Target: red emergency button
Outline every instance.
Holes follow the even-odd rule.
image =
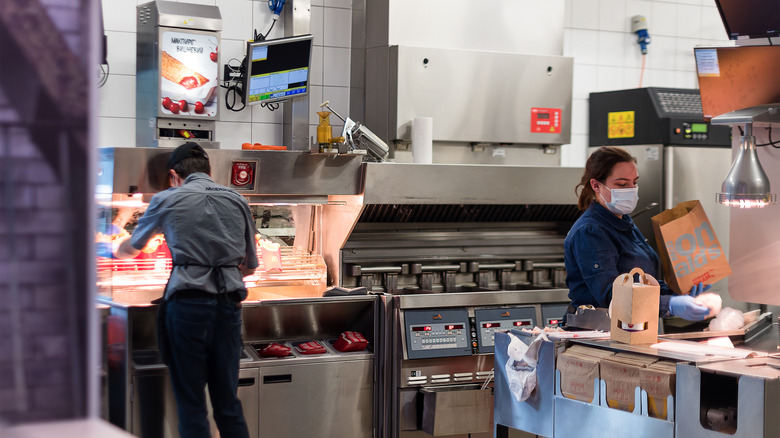
[[[232,186],[240,188],[248,187],[252,187],[254,180],[255,163],[251,162],[234,162],[231,171],[231,182]]]

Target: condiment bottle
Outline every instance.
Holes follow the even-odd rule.
[[[317,127],[317,140],[319,144],[320,150],[322,153],[323,149],[329,148],[329,141],[332,136],[332,128],[329,123],[329,119],[330,111],[321,111],[316,113],[320,116],[320,120],[319,124]]]

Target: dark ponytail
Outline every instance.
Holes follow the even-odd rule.
[[[586,163],[583,175],[579,184],[575,188],[575,195],[581,185],[583,187],[579,195],[578,206],[580,210],[586,210],[595,199],[596,195],[590,183],[591,178],[603,183],[609,175],[616,164],[623,162],[631,162],[636,163],[636,159],[622,148],[607,146],[603,146],[591,154]]]

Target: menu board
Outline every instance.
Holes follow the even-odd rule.
[[[160,41],[160,113],[173,116],[182,115],[189,117],[205,117],[212,118],[217,115],[218,102],[218,36],[175,31],[164,31]]]

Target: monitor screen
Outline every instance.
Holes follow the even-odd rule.
[[[247,46],[246,63],[246,73],[244,87],[245,103],[249,105],[264,103],[269,103],[306,95],[309,91],[310,85],[310,65],[313,39],[312,35],[299,36],[254,42],[249,42]]]
[[[708,120],[714,117],[733,111],[754,106],[780,102],[780,80],[777,75],[780,70],[780,46],[735,46],[714,48],[708,47],[698,47],[694,48],[700,94],[704,118]]]
[[[766,38],[780,35],[780,3],[776,0],[715,0],[728,36],[731,40],[746,38]]]

